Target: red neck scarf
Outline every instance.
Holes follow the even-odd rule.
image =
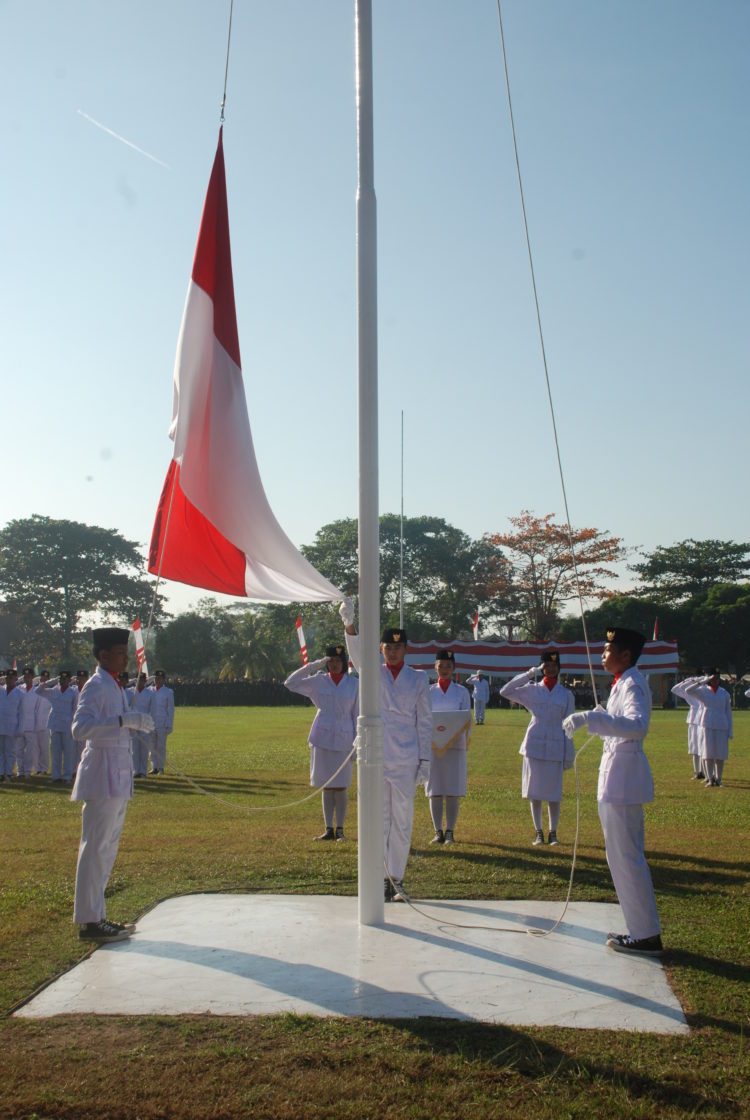
[[[438,683],[443,693],[446,693],[452,682],[451,679],[439,679],[437,683]]]
[[[553,677],[543,676],[543,682],[549,691],[552,691],[555,686],[557,682],[557,678]]]
[[[392,675],[394,680],[397,678],[400,672],[404,665],[404,662],[403,662],[397,666],[386,665]]]
[[[718,686],[713,684],[710,684],[709,686],[715,694],[717,692]]]
[[[341,680],[342,680],[344,676],[344,672],[336,673],[329,672],[329,676],[335,685],[338,685]]]

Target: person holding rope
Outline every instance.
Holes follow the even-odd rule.
[[[406,666],[407,634],[399,628],[387,628],[382,631],[381,646],[384,662],[381,666],[380,691],[383,732],[384,799],[384,845],[386,878],[384,879],[385,902],[408,902],[408,896],[402,884],[408,858],[413,824],[415,791],[418,784],[427,784],[429,777],[432,737],[432,716],[427,673]],[[345,626],[346,642],[350,658],[356,669],[360,664],[359,636],[354,625],[354,607],[351,598],[346,598],[338,609]]]
[[[359,712],[359,680],[347,672],[346,650],[343,645],[327,646],[325,657],[303,666],[291,674],[284,682],[285,687],[295,693],[309,697],[318,710],[310,730],[309,743],[311,752],[310,785],[322,789],[322,803],[325,831],[314,840],[342,842],[346,840],[344,830],[349,788],[353,770],[353,756],[345,762],[347,755],[351,754],[356,733],[356,723]]]
[[[653,801],[654,790],[652,774],[642,746],[649,727],[652,701],[648,682],[635,666],[647,638],[635,631],[619,627],[607,630],[602,659],[604,670],[615,675],[605,711],[599,704],[593,711],[573,713],[563,721],[563,731],[570,737],[582,726],[603,739],[603,750],[599,773],[598,808],[604,836],[606,857],[616,892],[628,930],[626,934],[609,933],[606,944],[615,951],[637,955],[659,956],[663,951],[660,926],[650,871],[644,855],[644,821],[643,804]]]
[[[535,666],[513,678],[500,689],[500,695],[526,708],[532,717],[519,751],[523,758],[522,781],[522,797],[529,799],[535,831],[534,845],[544,845],[544,834],[542,824],[543,801],[547,800],[549,825],[548,842],[550,846],[558,845],[557,829],[560,815],[563,778],[563,770],[573,766],[574,750],[572,738],[566,735],[563,729],[563,720],[574,712],[575,704],[572,692],[559,683],[560,657],[558,650],[547,650],[542,655],[541,662],[542,682],[536,681],[541,668]]]
[[[429,777],[425,787],[425,794],[430,800],[430,811],[435,833],[431,844],[451,846],[454,842],[454,832],[459,813],[460,799],[466,795],[467,775],[467,732],[471,733],[471,700],[467,689],[453,680],[455,669],[455,656],[451,649],[443,649],[436,652],[435,668],[438,680],[430,689],[430,700],[433,713],[464,711],[468,712],[468,729],[458,732],[446,745],[441,746],[433,735]],[[445,806],[445,829],[443,829],[443,812]]]
[[[128,802],[133,797],[133,776],[130,731],[153,731],[153,721],[150,714],[132,711],[117,675],[127,667],[129,629],[111,627],[93,630],[93,652],[98,664],[96,672],[82,687],[73,719],[72,731],[74,739],[85,742],[71,796],[71,801],[82,801],[82,825],[75,884],[74,920],[80,927],[80,940],[100,942],[118,941],[131,936],[135,927],[106,920],[105,890],[117,853]]]

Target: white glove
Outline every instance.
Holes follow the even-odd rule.
[[[348,596],[344,598],[339,607],[339,613],[345,627],[354,625],[355,612],[354,611],[354,603],[352,598]]]
[[[327,658],[324,657],[308,663],[307,669],[311,671],[316,671],[325,668],[327,664]]]
[[[144,712],[134,711],[129,711],[121,716],[122,726],[131,730],[141,732],[150,732],[154,730],[154,721],[150,714]]]
[[[572,738],[576,731],[580,728],[587,725],[589,712],[576,712],[563,719],[562,726],[565,735]]]
[[[426,760],[420,760],[416,774],[416,785],[422,785],[426,786],[429,780],[430,772],[430,762]]]
[[[530,668],[527,672],[527,676],[529,681],[533,682],[537,679],[541,672],[541,667],[537,665]]]

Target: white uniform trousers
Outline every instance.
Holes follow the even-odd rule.
[[[166,758],[167,736],[169,732],[166,728],[156,728],[152,734],[151,745],[152,768],[163,770],[165,766]]]
[[[16,753],[15,736],[11,735],[0,735],[0,773],[7,777],[11,776],[15,765]]]
[[[135,774],[146,774],[148,769],[148,757],[152,741],[152,733],[141,732],[131,734],[131,741],[133,756],[133,770]]]
[[[57,781],[62,779],[68,782],[72,781],[74,770],[75,746],[71,732],[51,731],[50,736],[51,772],[52,780]]]
[[[34,769],[36,773],[47,773],[50,766],[50,742],[49,740],[50,732],[46,729],[37,729],[35,733],[35,740]]]
[[[387,872],[394,881],[402,880],[406,866],[410,848],[414,813],[414,802],[416,787],[416,770],[409,770],[384,774],[384,855]]]
[[[75,887],[74,922],[79,924],[99,922],[106,917],[105,889],[116,857],[129,799],[123,798],[97,798],[83,802],[81,839],[79,848]]]
[[[36,732],[33,730],[21,732],[16,736],[16,754],[18,769],[18,776],[27,776],[31,774],[33,765],[35,761],[36,747]]]
[[[642,804],[616,804],[599,801],[598,808],[604,836],[607,861],[629,935],[635,939],[647,938],[660,934],[660,927],[650,871],[644,855],[644,817]]]
[[[482,698],[476,697],[474,699],[474,707],[475,723],[483,723],[485,718],[486,701]]]

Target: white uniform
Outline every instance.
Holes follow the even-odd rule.
[[[31,685],[27,687],[25,683],[17,686],[20,696],[20,716],[19,729],[16,741],[16,750],[19,776],[27,776],[36,771],[38,767],[37,752],[37,728],[36,723],[38,703],[38,698],[35,687]]]
[[[468,682],[473,684],[473,696],[475,720],[477,724],[483,724],[485,717],[485,710],[490,694],[489,683],[484,677],[480,678],[476,674],[468,678]]]
[[[588,730],[604,739],[598,786],[599,813],[604,835],[607,861],[630,936],[637,940],[659,935],[660,928],[650,871],[644,855],[644,823],[643,804],[651,802],[654,796],[653,779],[642,745],[649,727],[652,700],[649,685],[637,668],[631,666],[613,684],[605,711],[598,708],[588,714]]]
[[[72,781],[74,769],[75,749],[72,734],[72,721],[77,701],[76,689],[70,685],[63,691],[59,685],[41,685],[37,689],[49,705],[48,728],[50,739],[51,767],[51,777],[53,781]]]
[[[16,743],[20,725],[21,693],[16,685],[8,692],[7,685],[1,685],[0,690],[0,775],[4,777],[12,777],[16,756]]]
[[[696,697],[688,691],[689,686],[696,681],[691,677],[675,684],[671,689],[672,694],[684,700],[688,705],[688,711],[686,719],[688,730],[688,753],[693,756],[698,756],[700,753],[699,734],[698,730],[700,721],[700,703]]]
[[[467,739],[465,731],[444,751],[432,745],[429,780],[425,787],[426,797],[462,797],[466,795],[467,775]],[[452,681],[444,693],[438,682],[430,687],[430,701],[432,711],[471,711],[471,703],[468,689]]]
[[[71,797],[72,801],[83,801],[81,838],[76,875],[74,921],[81,924],[98,922],[106,917],[104,892],[116,856],[128,802],[133,793],[132,755],[129,730],[119,725],[119,718],[128,712],[125,693],[115,678],[99,666],[80,692],[72,726],[74,739],[85,743]]]
[[[408,858],[413,823],[416,777],[420,762],[431,760],[432,720],[428,677],[426,673],[404,664],[395,678],[386,665],[382,663],[380,696],[383,726],[384,800],[384,841],[386,870],[396,883],[402,880]],[[357,669],[360,664],[359,636],[346,633],[346,642],[350,659]]]
[[[48,773],[50,766],[50,735],[48,723],[51,712],[51,706],[43,691],[37,690],[38,703],[36,717],[36,767],[37,773]]]
[[[172,732],[174,723],[174,697],[173,690],[164,684],[151,690],[150,706],[149,710],[154,722],[154,728],[151,748],[152,760],[152,768],[163,772],[166,760],[167,735]]]
[[[506,683],[500,690],[501,696],[526,708],[533,715],[518,753],[523,755],[522,796],[527,799],[557,803],[562,798],[563,769],[572,766],[574,758],[573,742],[562,730],[562,721],[575,710],[574,694],[556,681],[551,690],[542,682],[530,682],[527,672],[523,672]]]
[[[315,665],[305,665],[291,674],[284,683],[290,691],[309,697],[318,709],[309,732],[309,743],[311,751],[310,784],[318,789],[330,784],[332,788],[350,788],[353,768],[353,756],[337,775],[346,755],[351,752],[356,734],[356,723],[359,712],[359,682],[357,678],[345,673],[337,685],[328,672],[315,672]]]
[[[133,767],[135,776],[145,776],[148,768],[148,757],[153,745],[154,733],[142,731],[131,731],[131,738],[133,753]],[[131,709],[138,712],[150,714],[153,690],[148,687],[138,690],[137,685],[134,690],[130,687],[127,691],[128,704]]]
[[[702,759],[719,760],[727,760],[729,752],[729,741],[733,736],[733,724],[730,698],[728,693],[721,685],[714,691],[709,684],[702,684],[697,681],[687,687],[687,694],[699,703],[698,736],[699,753]]]

